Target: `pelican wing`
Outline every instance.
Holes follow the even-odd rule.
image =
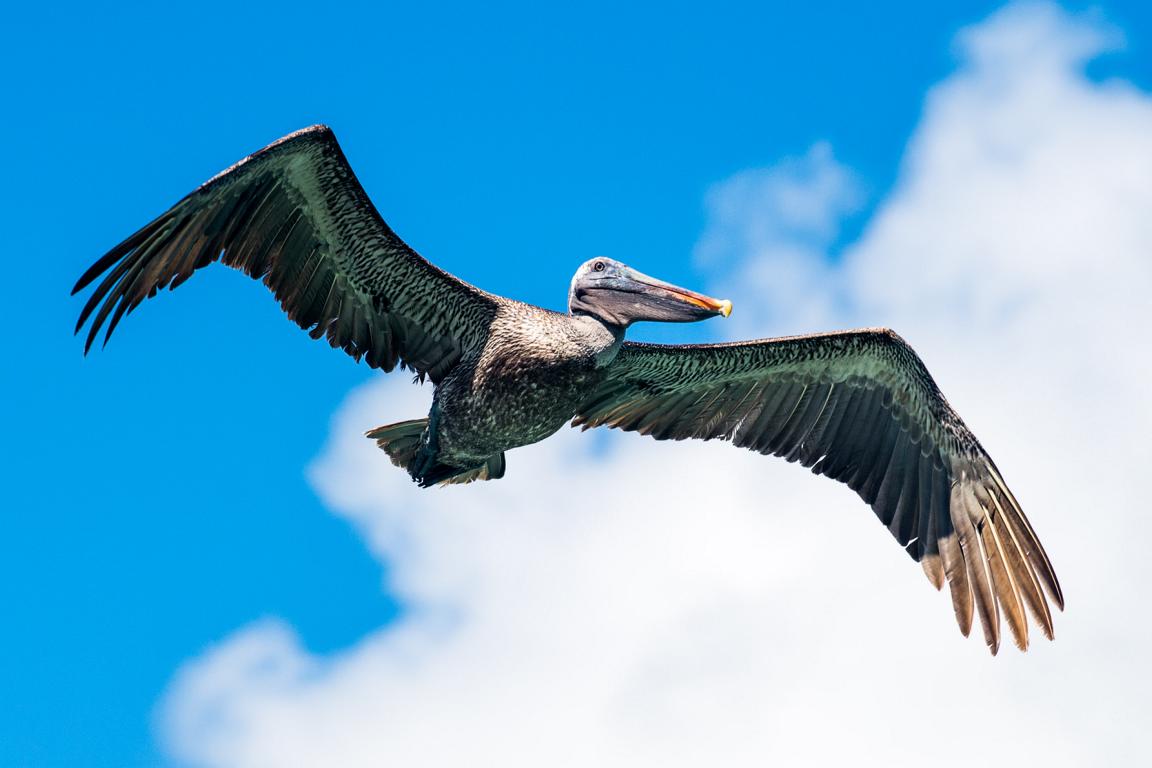
[[[1052,638],[1052,619],[1045,593],[1061,609],[1064,598],[1046,553],[992,460],[943,397],[919,357],[900,337],[885,328],[717,345],[677,346],[625,343],[600,386],[583,404],[572,424],[588,427],[606,425],[663,439],[721,439],[764,454],[777,455],[847,484],[865,500],[938,589],[948,581],[961,631],[970,633],[974,603],[993,654],[999,648],[1001,612],[1006,618],[1018,647],[1027,648],[1028,628],[1023,606],[1027,606],[1045,635]]]
[[[85,349],[86,353],[107,320],[105,343],[121,318],[166,285],[173,288],[216,259],[262,281],[271,289],[290,318],[316,338],[326,336],[331,345],[388,372],[399,363],[437,382],[464,352],[482,347],[499,300],[431,265],[397,237],[379,215],[356,178],[332,132],[325,126],[312,126],[281,139],[217,175],[102,257],[77,281],[73,294],[104,275],[80,315],[77,331],[91,318]]]

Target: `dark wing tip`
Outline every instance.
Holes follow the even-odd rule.
[[[123,256],[119,246],[110,251],[90,266],[80,277],[76,282],[71,290],[70,295],[75,295],[91,284],[94,280],[106,271],[113,264]]]
[[[109,251],[86,270],[72,287],[71,295],[75,295],[89,286],[124,259],[131,257],[134,251],[161,228],[180,215],[173,213],[186,201],[208,193],[233,172],[257,158],[267,155],[277,149],[302,140],[335,142],[332,132],[327,125],[315,124],[293,132],[275,141],[214,176],[171,208]],[[113,284],[100,287],[81,313],[73,334],[78,334],[91,314],[108,296],[109,292],[115,293],[117,286]],[[85,355],[92,346],[94,335],[90,335],[85,346]],[[105,337],[105,344],[119,317],[119,313]],[[118,312],[130,309],[130,305],[125,304]],[[94,326],[93,331],[100,330]]]
[[[1045,567],[1044,573],[1046,577],[1043,582],[1048,592],[1049,596],[1062,613],[1065,607],[1065,601],[1063,591],[1055,572],[1045,553],[1043,556],[1043,560]]]

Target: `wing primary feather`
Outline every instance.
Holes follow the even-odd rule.
[[[962,634],[966,637],[970,634],[973,616],[973,597],[963,553],[959,544],[959,535],[954,533],[939,540],[940,556],[943,564],[943,568],[950,590],[957,622]],[[953,492],[955,499],[955,488]]]
[[[105,320],[116,304],[125,299],[121,287],[124,276],[136,269],[145,261],[153,243],[163,238],[165,233],[158,229],[149,239],[143,242],[139,248],[126,258],[114,269],[94,292],[81,315],[82,321],[87,319],[87,313],[97,302],[104,300],[99,310],[92,319],[84,347],[85,354],[89,351]]]
[[[120,260],[127,254],[133,252],[142,243],[150,237],[157,231],[164,228],[172,217],[170,212],[162,215],[140,229],[124,241],[109,251],[84,272],[74,285],[70,294],[74,295],[85,288],[99,276]]]
[[[163,237],[163,228],[158,228],[148,232],[147,237],[140,241],[134,249],[123,254],[123,260],[115,265],[100,284],[93,292],[85,304],[81,312],[74,331],[79,332],[93,311],[116,287],[123,276],[132,269],[141,257],[142,249],[146,250],[149,244],[157,238]],[[90,333],[89,339],[95,338],[95,334]],[[86,347],[86,352],[91,342]]]
[[[1033,568],[1023,554],[1017,535],[996,495],[990,494],[1000,513],[993,519],[1002,545],[1001,548],[1006,554],[1010,568],[1024,601],[1042,631],[1049,640],[1053,639],[1053,628],[1052,617]]]
[[[1003,544],[1000,540],[989,509],[984,507],[983,525],[978,528],[986,554],[994,588],[997,596],[997,603],[1003,611],[1015,643],[1020,650],[1026,650],[1028,646],[1028,628],[1018,591],[1011,573],[1006,566]]]
[[[104,337],[103,344],[106,345],[117,325],[126,312],[132,311],[145,297],[147,290],[146,284],[143,286],[144,290],[140,291],[141,283],[147,283],[144,278],[148,271],[149,259],[145,257],[136,261],[132,270],[123,276],[117,288],[118,299],[115,310],[112,314],[108,322]]]
[[[194,244],[199,238],[200,225],[211,213],[211,207],[197,211],[193,211],[190,218],[182,218],[174,227],[169,240],[165,247],[165,254],[163,259],[166,263],[166,267],[172,277],[169,287],[174,288],[186,281],[199,267],[201,254]]]
[[[986,643],[994,656],[998,652],[1000,639],[999,622],[999,610],[988,564],[988,553],[984,551],[981,538],[977,532],[974,523],[982,514],[968,484],[962,481],[954,487],[959,490],[954,496],[954,501],[957,497],[960,503],[952,508],[952,520],[959,537],[960,547],[967,565],[970,580],[974,587],[975,604],[981,620]]]
[[[937,490],[934,495],[935,505],[925,516],[924,535],[924,547],[922,553],[922,562],[924,570],[930,581],[937,589],[941,588],[944,577],[943,561],[940,552],[941,542],[944,537],[954,536],[954,531],[951,525],[949,514],[951,494],[952,475],[938,477]]]
[[[1018,531],[1023,532],[1027,548],[1026,553],[1030,562],[1035,566],[1037,575],[1051,598],[1062,611],[1064,607],[1064,599],[1060,585],[1047,555],[1031,525],[1023,513],[1015,497],[1007,487],[994,464],[988,459],[987,464],[987,471],[993,482],[1008,502],[1005,509],[1009,514],[1013,525]]]
[[[932,489],[931,493],[932,505],[929,509],[918,511],[918,532],[919,552],[914,555],[924,564],[925,572],[934,585],[939,588],[941,583],[937,578],[943,576],[939,554],[939,542],[941,537],[949,535],[953,532],[950,520],[950,513],[952,473],[937,470],[931,474]]]

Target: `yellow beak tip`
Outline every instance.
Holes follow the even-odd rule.
[[[720,306],[719,310],[720,314],[726,318],[731,314],[733,306],[731,300],[723,300],[720,302]]]

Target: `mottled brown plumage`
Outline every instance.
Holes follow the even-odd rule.
[[[1053,637],[1049,602],[1064,607],[1059,583],[1039,541],[991,458],[947,403],[915,352],[892,331],[878,329],[714,345],[670,346],[624,342],[625,329],[634,321],[690,322],[730,311],[731,305],[645,276],[609,259],[593,259],[579,269],[570,288],[568,315],[488,294],[436,268],[405,245],[377,214],[328,128],[319,125],[287,136],[218,175],[99,259],[77,282],[74,293],[103,277],[81,312],[76,331],[91,320],[85,352],[106,324],[105,342],[123,316],[162,288],[178,286],[199,268],[218,260],[266,282],[292,320],[313,335],[384,371],[404,366],[437,385],[429,417],[376,428],[367,434],[421,485],[496,479],[505,473],[504,451],[544,439],[569,421],[585,428],[604,425],[665,439],[717,439],[800,464],[848,485],[865,500],[938,589],[948,582],[961,631],[968,635],[975,611],[993,654],[999,648],[1001,614],[1020,649],[1028,647],[1027,609],[1046,636]]]

